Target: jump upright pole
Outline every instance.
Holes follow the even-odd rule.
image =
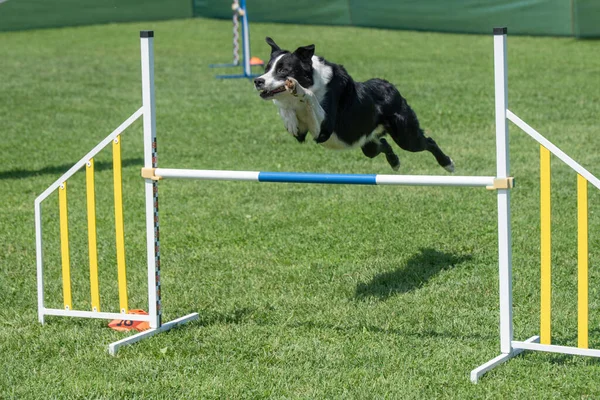
[[[501,354],[471,372],[471,381],[476,383],[483,374],[506,361],[517,354],[512,350],[513,328],[512,299],[512,254],[510,208],[510,190],[499,189],[497,196],[498,233],[499,281],[500,313],[500,344]],[[497,177],[508,177],[510,169],[509,158],[508,126],[506,118],[508,88],[507,75],[506,42],[507,28],[494,28],[494,66],[495,100],[496,148]]]
[[[114,355],[119,347],[137,342],[142,339],[170,329],[176,326],[199,318],[196,312],[166,323],[162,324],[161,283],[160,251],[159,211],[158,200],[158,182],[146,178],[145,185],[146,225],[148,290],[148,303],[151,329],[123,339],[109,345],[109,352]],[[144,141],[144,168],[157,168],[157,150],[155,104],[154,77],[154,70],[153,31],[140,31],[141,47],[143,131]]]

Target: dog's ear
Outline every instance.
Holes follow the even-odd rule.
[[[310,45],[297,48],[294,52],[300,59],[305,60],[310,60],[314,54],[315,48],[315,46],[316,45],[312,44]]]
[[[271,54],[272,54],[277,51],[280,51],[281,49],[274,41],[272,38],[268,37],[265,38],[266,42],[271,48]]]

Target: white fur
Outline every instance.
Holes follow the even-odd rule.
[[[296,115],[296,111],[294,109],[290,109],[282,107],[279,107],[279,114],[283,121],[285,126],[289,133],[295,136],[298,134],[298,119]],[[275,99],[274,101],[276,105],[277,104]]]
[[[321,124],[325,117],[325,113],[320,103],[326,92],[326,86],[331,79],[333,71],[330,67],[321,62],[317,56],[313,56],[311,60],[313,69],[313,85],[308,88],[304,88],[297,83],[297,98],[286,92],[276,96],[273,102],[280,109],[280,114],[288,131],[294,135],[299,131],[305,132],[307,129],[314,138],[319,137]],[[297,127],[295,131],[288,128],[289,126],[294,127],[294,121],[297,121]],[[274,70],[275,65],[279,58],[277,58],[272,66]],[[293,118],[292,113],[294,113],[296,118]]]
[[[325,113],[320,104],[326,93],[326,86],[331,79],[333,72],[331,67],[323,63],[316,55],[311,58],[313,70],[313,85],[308,88],[304,88],[296,82],[297,92],[297,97],[286,91],[276,94],[273,99],[274,104],[278,107],[280,115],[288,132],[296,137],[299,132],[311,131],[310,132],[314,138],[319,136],[321,123],[325,118]],[[274,74],[277,68],[277,64],[284,55],[280,55],[274,61],[270,69],[264,74],[259,77],[265,80],[264,89],[270,91],[278,88],[285,84],[285,82],[275,78]],[[334,148],[344,148],[343,143],[336,138],[332,143],[324,146]]]
[[[320,103],[325,95],[326,90],[326,86],[330,81],[332,77],[333,73],[332,68],[321,62],[317,56],[313,56],[311,60],[313,69],[313,85],[309,89],[314,93]]]
[[[328,149],[341,150],[348,149],[352,149],[358,147],[362,147],[366,143],[370,141],[374,138],[380,135],[383,131],[383,127],[379,124],[374,131],[370,135],[366,136],[362,136],[357,142],[350,144],[344,142],[340,140],[335,132],[333,132],[330,138],[326,141],[320,144]]]
[[[264,84],[264,89],[270,91],[278,88],[282,86],[284,82],[279,80],[274,77],[275,69],[276,71],[276,66],[279,61],[283,56],[282,54],[276,58],[271,67],[267,72],[259,77],[260,78],[264,79],[265,83]]]

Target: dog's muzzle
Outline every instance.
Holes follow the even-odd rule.
[[[254,79],[254,84],[257,90],[263,90],[264,88],[265,80],[262,78],[258,78]]]
[[[268,99],[286,90],[285,86],[282,86],[278,88],[271,90],[267,90],[264,88],[265,82],[265,80],[261,78],[255,78],[254,81],[255,88],[260,91],[260,97],[264,99]]]

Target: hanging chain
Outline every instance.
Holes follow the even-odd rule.
[[[233,64],[238,66],[239,62],[239,19],[238,19],[241,10],[239,4],[239,0],[234,0],[232,5],[233,15]]]

